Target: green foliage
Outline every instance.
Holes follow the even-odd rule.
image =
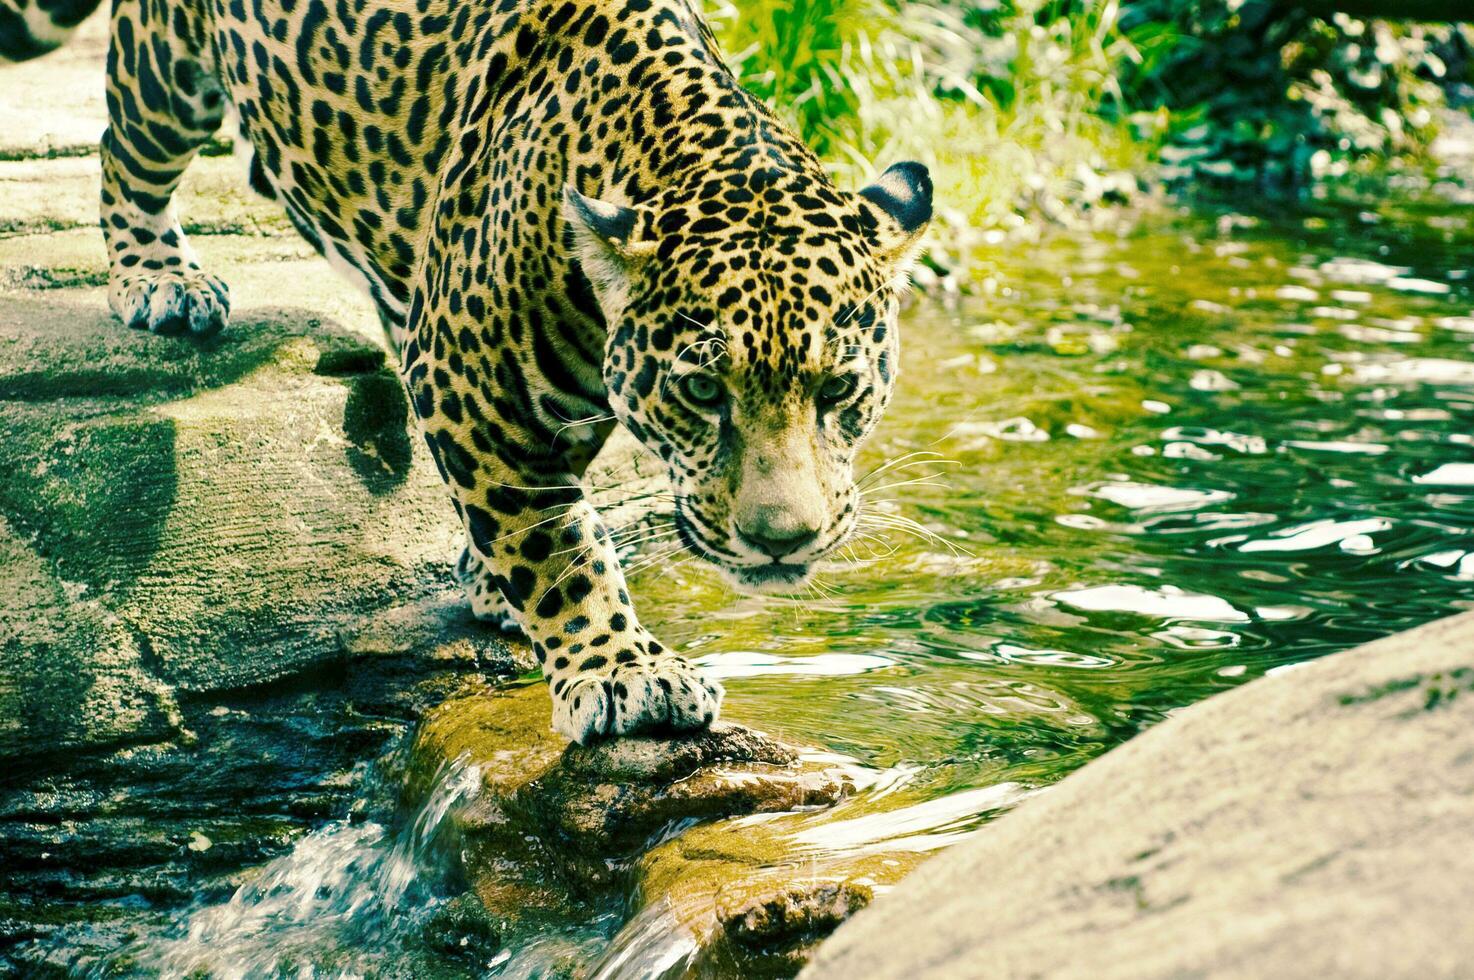
[[[1356,159],[1418,158],[1437,134],[1437,112],[1445,103],[1449,84],[1459,81],[1450,72],[1449,59],[1468,65],[1470,32],[1450,26],[1366,20],[1340,14],[1324,19],[1275,0],[1130,0],[1121,21],[1127,37],[1154,36],[1165,28],[1168,42],[1156,45],[1151,63],[1123,65],[1122,82],[1138,101],[1152,101],[1172,112],[1174,144],[1165,154],[1169,177],[1200,177],[1273,185],[1295,185],[1310,177],[1344,174]]]
[[[1135,54],[1129,40],[1116,28],[1116,0],[977,0],[971,3],[910,0],[713,0],[712,21],[743,83],[794,123],[842,180],[855,186],[895,159],[920,159],[932,168],[944,223],[954,230],[1018,225],[1020,213],[1039,210],[1062,221],[1101,201],[1135,192],[1135,182],[1127,172],[1144,164],[1151,146],[1127,122],[1116,65]]]
[[[1061,224],[1089,221],[1102,205],[1130,199],[1157,177],[1296,187],[1310,178],[1346,173],[1356,160],[1417,160],[1434,139],[1441,110],[1449,100],[1474,102],[1474,29],[1316,16],[1280,0],[707,0],[714,26],[742,82],[797,126],[845,185],[856,186],[896,159],[919,159],[932,168],[942,220],[932,253],[941,265],[952,265],[979,235],[1036,227],[1039,216]]]
[[[859,112],[859,98],[855,86],[846,81],[849,43],[866,29],[866,14],[878,5],[870,0],[795,0],[791,3],[748,4],[741,12],[728,3],[717,14],[727,25],[727,42],[750,90],[766,101],[781,108],[821,153],[829,153],[845,139],[845,132]]]

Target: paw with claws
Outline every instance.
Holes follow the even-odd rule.
[[[177,271],[166,271],[114,277],[109,290],[109,304],[126,326],[162,335],[183,335],[206,337],[219,333],[226,324],[229,312],[229,292],[225,283],[217,277],[196,269]]]
[[[640,657],[605,671],[576,673],[553,681],[553,729],[581,744],[603,737],[615,737],[645,732],[679,732],[706,729],[717,719],[724,692],[720,683],[703,678],[697,669],[685,659],[670,655]]]

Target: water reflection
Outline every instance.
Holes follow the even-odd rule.
[[[795,832],[789,839],[798,851],[839,851],[896,850],[929,851],[958,842],[977,829],[982,819],[1014,806],[1029,793],[1020,783],[1007,782],[958,792],[946,796],[898,808],[835,821],[829,821]]]
[[[724,680],[736,677],[791,675],[826,676],[855,674],[895,665],[896,661],[880,656],[844,653],[823,653],[801,658],[790,658],[754,652],[737,652],[729,654],[714,654],[697,659],[708,676]]]
[[[1108,585],[1076,590],[1062,591],[1054,594],[1053,598],[1069,606],[1088,611],[1115,611],[1130,612],[1163,619],[1180,619],[1211,622],[1244,622],[1249,616],[1219,597],[1187,593],[1173,585],[1154,589],[1131,585]]]
[[[983,293],[946,310],[921,304],[908,314],[899,395],[860,469],[904,460],[915,483],[887,492],[889,513],[916,520],[925,532],[884,534],[825,571],[814,594],[786,604],[732,603],[695,564],[636,584],[656,629],[727,677],[730,715],[878,766],[915,766],[935,798],[1007,783],[1040,787],[1176,709],[1241,681],[1470,606],[1474,548],[1474,294],[1466,268],[1474,251],[1474,214],[1439,203],[1434,210],[1393,203],[1375,226],[1327,205],[1311,216],[1180,215],[1121,234],[1011,246],[987,257]]]

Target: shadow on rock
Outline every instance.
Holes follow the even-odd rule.
[[[0,575],[0,673],[16,680],[0,690],[0,756],[22,753],[41,736],[54,751],[155,738],[167,731],[174,688],[198,692],[266,683],[344,656],[337,632],[387,609],[411,606],[446,589],[459,528],[432,471],[415,474],[405,398],[378,345],[334,323],[289,308],[242,311],[227,332],[202,342],[127,330],[92,297],[54,297],[0,296],[0,468],[0,539],[14,555]],[[103,700],[128,706],[126,711],[98,712]]]
[[[344,413],[344,432],[352,444],[348,450],[348,459],[355,472],[371,492],[383,495],[405,480],[412,462],[413,450],[409,433],[410,417],[407,397],[397,375],[387,363],[383,351],[377,348],[342,348],[324,350],[313,370],[317,375],[344,379],[350,391]]]
[[[261,308],[238,312],[227,331],[206,339],[164,337],[124,327],[111,313],[90,301],[8,295],[0,297],[0,339],[4,352],[0,362],[0,401],[29,402],[120,397],[150,404],[232,384],[278,357],[281,347],[296,338],[311,338],[317,350],[316,364],[370,364],[366,371],[383,367],[383,352],[361,335],[305,310]],[[323,371],[327,374],[350,374],[358,371]]]
[[[412,460],[412,446],[409,434],[409,408],[403,385],[391,370],[385,368],[351,378],[344,417],[345,434],[352,444],[347,451],[350,464],[367,489],[376,494],[387,493],[404,481],[408,474]]]
[[[161,337],[124,328],[111,314],[92,306],[6,297],[0,301],[0,341],[5,345],[0,367],[0,421],[8,435],[0,445],[0,470],[12,475],[0,484],[0,511],[66,579],[99,589],[128,582],[154,556],[162,527],[174,506],[178,481],[175,420],[150,408],[230,385],[279,358],[285,345],[309,335],[320,350],[316,362],[340,367],[326,375],[353,374],[340,366],[359,366],[375,373],[347,379],[350,392],[344,419],[353,467],[384,492],[404,479],[410,460],[405,399],[396,379],[384,377],[382,352],[351,332],[296,310],[256,311],[233,324],[227,333],[203,340]],[[383,486],[385,472],[392,475],[391,487]]]

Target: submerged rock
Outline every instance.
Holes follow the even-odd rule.
[[[500,949],[500,940],[495,922],[474,895],[467,894],[453,898],[434,912],[422,930],[422,939],[431,949],[448,956],[483,962]]]
[[[830,851],[795,847],[794,836],[778,823],[737,819],[693,828],[656,847],[636,867],[642,913],[622,930],[600,963],[619,965],[613,976],[661,976],[658,963],[675,961],[673,976],[734,977],[792,976],[809,960],[817,944],[915,866],[923,855],[895,847]]]
[[[803,750],[738,724],[720,723],[710,731],[674,737],[638,737],[584,746],[571,745],[548,729],[547,693],[540,684],[500,690],[472,681],[464,692],[429,713],[414,743],[406,784],[407,803],[421,801],[444,764],[460,758],[481,769],[481,795],[455,815],[465,876],[510,946],[524,945],[554,924],[565,935],[570,923],[624,922],[597,962],[560,954],[555,973],[572,976],[789,976],[800,967],[816,942],[916,863],[913,854],[890,847],[824,853],[797,845],[792,820],[821,818],[873,776],[840,757]]]

